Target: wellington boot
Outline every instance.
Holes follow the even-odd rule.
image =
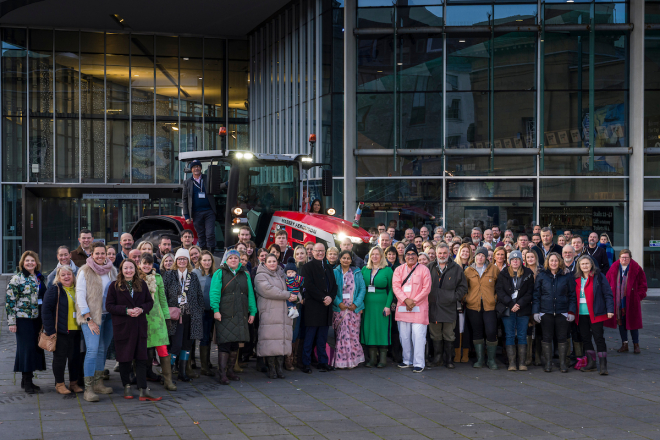
[[[552,371],[552,343],[541,342],[543,355],[544,365],[544,371],[548,373]]]
[[[103,376],[102,378],[103,372],[101,371],[97,371],[95,372],[94,381],[94,392],[97,394],[112,394],[114,390],[110,387],[106,387],[103,382]]]
[[[370,368],[372,368],[376,366],[377,362],[377,347],[375,346],[370,346],[369,349],[369,361],[365,363],[365,367]]]
[[[599,364],[599,374],[602,375],[608,375],[607,362],[607,352],[599,352],[598,354],[600,366]]]
[[[240,365],[239,361],[240,357],[240,348],[237,352],[237,355],[235,363],[233,369],[234,372],[239,373],[243,373],[244,370],[243,369]]]
[[[70,391],[74,393],[81,393],[84,391],[82,387],[80,387],[78,381],[70,381],[69,386]]]
[[[577,358],[582,357],[584,356],[583,347],[583,343],[573,341],[573,343],[575,355]]]
[[[185,366],[186,370],[186,374],[190,379],[194,379],[199,378],[199,374],[196,373],[192,367],[192,362],[189,358],[186,362]]]
[[[265,358],[261,356],[257,356],[256,366],[255,367],[257,371],[262,372],[267,372],[267,367]]]
[[[491,343],[492,342],[487,342],[486,348],[487,354],[487,365],[489,369],[493,370],[497,370],[498,368],[496,361],[497,342]]]
[[[239,381],[240,377],[235,374],[235,372],[234,367],[238,357],[238,351],[234,351],[229,353],[228,363],[226,377],[227,375],[227,378],[233,381]]]
[[[481,340],[473,341],[475,348],[477,359],[477,360],[473,365],[474,368],[483,368],[484,364],[485,352],[484,341],[482,338]]]
[[[219,366],[218,379],[219,383],[223,385],[229,385],[230,382],[226,375],[226,371],[229,357],[229,353],[218,351],[218,362]]]
[[[533,339],[531,335],[527,336],[526,354],[524,366],[529,366],[532,364],[533,350]],[[522,368],[519,369],[522,370]],[[524,369],[527,370],[527,368]]]
[[[517,371],[516,360],[516,346],[514,345],[506,345],[506,351],[509,364],[508,369],[508,371]]]
[[[534,342],[534,360],[533,365],[536,366],[540,366],[545,364],[543,357],[542,350],[542,343],[539,339],[535,339]]]
[[[444,365],[443,358],[443,344],[441,340],[440,341],[432,340],[433,347],[434,351],[434,355],[429,364],[430,367],[439,367]]]
[[[591,372],[596,370],[596,352],[591,350],[587,350],[586,353],[587,361],[587,365],[583,366],[580,370],[580,371],[585,372]]]
[[[178,380],[184,382],[190,382],[191,378],[187,375],[187,372],[188,368],[187,367],[188,359],[182,359],[181,355],[178,360]]]
[[[529,352],[529,348],[528,350],[529,345],[518,345],[518,352],[519,370],[522,371],[527,371],[528,359],[526,358]]]
[[[271,379],[276,379],[277,377],[276,365],[276,361],[274,356],[268,356],[267,358],[266,356],[266,361],[268,369],[268,378]]]
[[[128,384],[124,386],[124,392],[123,397],[126,399],[133,399],[133,397],[130,384]]]
[[[453,341],[452,342],[448,341],[444,341],[443,346],[444,344],[444,350],[443,355],[446,368],[453,369],[455,368],[452,357]]]
[[[284,356],[279,356],[275,357],[275,368],[276,374],[278,379],[284,379],[285,377],[283,372],[283,368]]]
[[[296,341],[292,343],[292,347],[291,360],[292,367],[296,368],[298,364],[298,350],[299,340],[296,340]]]
[[[200,346],[200,361],[201,365],[200,374],[203,376],[215,376],[211,369],[209,365],[210,351],[211,346]]]
[[[462,363],[466,363],[469,362],[469,348],[462,348],[462,354],[460,362]]]
[[[375,366],[378,368],[385,368],[387,364],[387,347],[381,347],[379,350],[379,361],[377,365]]]
[[[87,377],[84,377],[85,388],[83,397],[85,401],[92,402],[97,402],[100,400],[98,395],[94,391],[94,386],[95,378],[91,376]]]
[[[151,394],[149,388],[145,388],[147,389],[140,389],[139,401],[159,401],[163,398],[161,397],[156,397]]]
[[[67,390],[65,383],[56,383],[56,384],[55,388],[57,393],[64,395],[72,394],[71,393],[71,392],[68,388]]]
[[[558,353],[560,364],[560,371],[563,373],[569,373],[568,362],[568,358],[569,344],[568,342],[558,343]]]
[[[167,391],[176,391],[177,389],[176,385],[172,381],[171,356],[169,355],[166,357],[161,358],[161,365],[162,371],[163,385]]]

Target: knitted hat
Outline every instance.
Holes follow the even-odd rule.
[[[184,257],[190,260],[190,256],[189,251],[183,248],[181,248],[177,250],[175,257],[175,262],[178,258],[183,257]]]
[[[198,166],[202,166],[201,162],[198,160],[193,160],[190,164],[190,169],[192,170],[193,167]]]
[[[290,257],[289,257],[287,261],[287,263],[285,267],[285,273],[290,270],[296,271],[297,273],[297,268],[295,263],[295,259]]]
[[[522,262],[522,255],[521,251],[515,250],[509,253],[508,260],[509,262],[513,259],[517,258],[521,260]]]
[[[240,254],[237,250],[233,249],[232,249],[228,251],[227,250],[225,260],[232,256],[235,256],[240,259]]]
[[[475,252],[475,257],[479,254],[483,254],[487,260],[488,258],[488,250],[484,247],[479,247]]]
[[[414,243],[410,243],[405,249],[404,254],[405,255],[409,252],[413,252],[417,255],[419,254],[418,250]]]

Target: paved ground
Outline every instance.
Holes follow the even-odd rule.
[[[643,302],[645,329],[642,334],[642,355],[618,354],[619,334],[608,330],[610,376],[605,377],[573,370],[568,374],[545,373],[537,366],[526,372],[475,370],[468,364],[461,364],[453,371],[441,368],[414,375],[410,370],[399,370],[391,365],[381,370],[364,368],[308,375],[298,371],[289,374],[285,380],[270,380],[252,368],[242,375],[243,379],[229,386],[220,386],[211,378],[196,379],[192,384],[179,384],[179,391],[167,393],[157,384],[151,388],[165,399],[157,403],[124,400],[118,373],[112,373],[110,383],[116,394],[101,397],[100,403],[87,403],[79,396],[64,397],[54,393],[52,371],[40,372],[36,383],[42,387],[42,394],[30,396],[20,390],[20,376],[13,373],[15,338],[7,330],[3,306],[0,327],[0,439],[104,439],[133,438],[184,439],[207,438],[229,440],[251,438],[266,438],[311,440],[322,439],[462,439],[466,438],[511,439],[603,438],[610,439],[660,438],[660,342],[655,335],[660,334],[660,299]]]

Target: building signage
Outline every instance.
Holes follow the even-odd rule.
[[[660,240],[649,240],[649,246],[652,247],[660,247]]]
[[[613,225],[614,221],[613,207],[601,206],[599,207],[594,207],[592,213],[592,221],[593,229],[599,231],[605,231],[609,232],[613,231],[614,227]]]
[[[90,193],[86,193],[88,194],[83,194],[82,199],[112,200],[128,200],[126,199],[135,200],[149,200],[149,194],[124,194]]]

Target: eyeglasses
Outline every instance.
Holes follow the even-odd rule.
[[[313,252],[318,252],[316,253],[322,252],[326,252],[323,250],[313,250]]]
[[[621,256],[620,259],[627,260],[631,259],[631,257],[627,256]]]

